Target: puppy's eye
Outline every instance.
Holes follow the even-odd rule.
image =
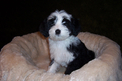
[[[64,24],[67,22],[65,21],[61,22]]]
[[[65,25],[69,23],[70,21],[69,20],[64,18],[62,22],[63,25]]]
[[[48,23],[48,24],[52,26],[55,25],[56,21],[56,20],[57,19],[53,18],[49,20]]]

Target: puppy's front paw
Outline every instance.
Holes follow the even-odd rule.
[[[53,68],[50,66],[47,71],[47,72],[52,73],[56,73],[56,72],[55,68]]]
[[[56,73],[58,68],[60,65],[58,63],[54,62],[49,68],[47,72],[54,73]]]

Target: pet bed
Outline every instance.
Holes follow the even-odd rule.
[[[35,32],[35,33],[28,34],[23,36],[18,36],[14,38],[13,39],[13,40],[2,48],[0,54],[0,81],[122,81],[121,61],[121,54],[119,45],[117,44],[113,41],[103,36],[98,35],[89,33],[87,32],[83,32],[79,33],[78,37],[84,42],[87,48],[94,51],[95,53],[96,58],[85,65],[81,68],[75,71],[74,71],[69,75],[65,75],[62,73],[56,73],[54,74],[46,72],[47,69],[50,61],[49,58],[48,40],[38,32]]]

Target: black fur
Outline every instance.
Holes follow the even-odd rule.
[[[78,19],[72,17],[71,19],[72,27],[71,26],[72,30],[72,35],[77,36],[80,31],[81,31],[81,27],[79,23]]]
[[[72,54],[73,52],[73,56],[76,58],[71,62],[69,63],[67,68],[66,69],[65,74],[70,74],[71,72],[80,68],[85,64],[89,62],[91,60],[95,58],[94,54],[95,56],[94,52],[93,52],[89,50],[85,47],[84,43],[81,42],[79,38],[80,43],[77,45],[77,46],[73,44],[73,43],[68,46],[70,47],[67,47],[67,50],[71,52]]]
[[[51,59],[50,66],[54,63],[54,59]]]
[[[47,19],[46,19],[40,24],[39,28],[40,32],[46,37],[50,36],[49,35],[48,31],[49,32],[48,24],[47,23]]]
[[[49,20],[47,20],[47,18],[41,23],[39,29],[42,34],[46,37],[50,36],[49,35],[49,30],[54,24],[55,26],[54,20],[57,18],[55,17]]]
[[[81,31],[81,27],[77,19],[72,17],[71,20],[71,21],[65,18],[64,18],[62,22],[66,21],[65,22],[65,23],[62,24],[65,25],[69,30],[70,31],[71,31],[70,35],[72,35],[77,36],[80,31]]]

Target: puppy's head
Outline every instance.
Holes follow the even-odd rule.
[[[80,31],[80,27],[81,28],[79,24],[77,19],[73,18],[72,15],[71,15],[67,13],[63,10],[59,11],[56,11],[50,14],[43,22],[42,24],[41,22],[40,28],[40,32],[46,37],[50,36],[48,37],[51,39],[57,41],[64,40],[68,38],[68,37],[72,35],[77,36],[77,35]]]

